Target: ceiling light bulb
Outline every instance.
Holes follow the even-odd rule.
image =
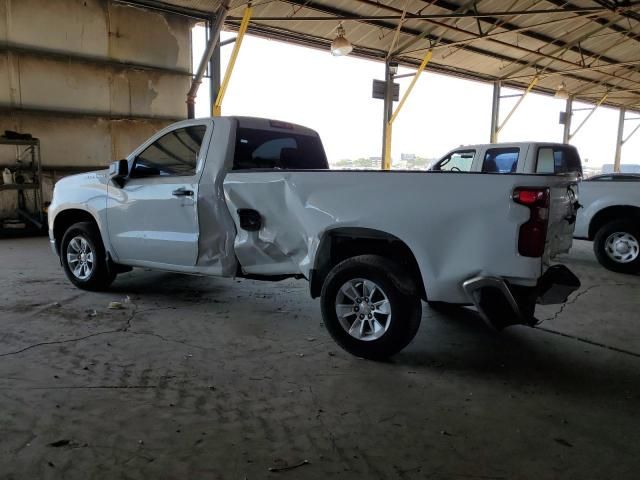
[[[345,37],[345,31],[341,24],[339,25],[337,31],[337,35],[331,45],[331,51],[332,55],[337,56],[344,56],[349,54],[353,49],[351,42]]]
[[[555,93],[554,97],[558,99],[568,99],[569,97],[569,93],[564,82],[562,82],[560,86],[557,89]]]

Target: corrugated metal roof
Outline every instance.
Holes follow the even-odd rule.
[[[353,55],[383,60],[390,55],[401,64],[417,66],[429,48],[433,48],[433,57],[427,68],[463,77],[487,81],[501,80],[506,85],[525,89],[537,75],[535,90],[552,94],[563,81],[568,90],[578,100],[596,104],[606,96],[604,104],[640,111],[640,2],[621,0],[439,0],[255,0],[249,32],[255,34],[328,50],[341,20],[354,49]],[[203,15],[214,13],[220,4],[220,0],[133,0],[128,3],[162,4]],[[238,27],[246,0],[230,0],[231,12],[226,24],[231,30]],[[404,21],[399,21],[406,7]]]

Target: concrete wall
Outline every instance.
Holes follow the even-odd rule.
[[[7,129],[30,133],[41,139],[43,166],[48,167],[78,167],[105,166],[114,159],[122,158],[157,129],[186,116],[185,97],[190,85],[191,57],[191,20],[154,11],[135,8],[105,0],[0,0],[0,133]],[[14,163],[16,154],[15,148],[0,147],[0,165]],[[0,192],[0,212],[13,208],[14,193]]]

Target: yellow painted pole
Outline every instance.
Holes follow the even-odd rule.
[[[385,134],[385,149],[383,163],[383,170],[391,170],[391,151],[392,129],[392,123],[388,121],[387,128]]]
[[[232,53],[225,72],[225,75],[222,82],[216,99],[214,105],[213,112],[213,116],[220,116],[222,111],[222,105],[224,98],[239,52],[244,36],[248,27],[252,12],[251,4],[248,4],[245,10],[238,32]]]
[[[569,134],[569,139],[572,139],[584,125],[589,119],[593,114],[602,104],[607,98],[608,97],[608,93],[606,93],[597,103],[594,107],[583,120],[578,126],[575,130],[575,131]]]
[[[395,120],[405,103],[407,99],[414,87],[418,79],[426,67],[432,56],[432,52],[430,49],[425,56],[422,62],[412,80],[409,86],[404,94],[390,120],[391,124]]]
[[[503,128],[511,117],[515,112],[522,102],[527,95],[533,88],[537,84],[539,77],[537,74],[532,80],[523,94],[509,112],[504,120],[497,128],[496,132],[496,136]]]
[[[392,125],[401,110],[414,87],[418,79],[426,67],[432,56],[432,52],[430,49],[425,56],[410,84],[388,122],[385,137],[386,142],[383,163],[383,170],[390,170],[391,166],[391,151],[392,129]]]

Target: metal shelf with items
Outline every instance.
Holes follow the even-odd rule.
[[[4,160],[1,166],[3,182],[0,186],[0,191],[4,194],[0,195],[0,236],[41,233],[46,229],[46,216],[43,206],[42,177],[42,167],[40,141],[28,134],[21,134],[14,132],[6,131],[4,135],[0,135],[0,147],[15,148],[14,152],[7,154],[3,151],[0,158]],[[10,192],[15,192],[15,197],[11,199]]]

